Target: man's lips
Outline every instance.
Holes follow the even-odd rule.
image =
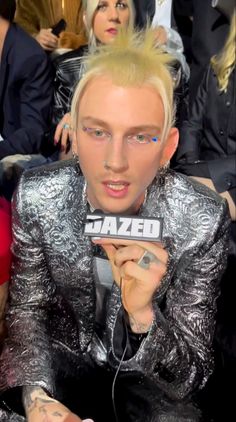
[[[120,180],[118,181],[107,181],[103,182],[104,190],[106,194],[108,197],[116,199],[121,199],[126,197],[129,191],[129,188],[130,184],[125,181]]]
[[[102,182],[105,187],[112,190],[117,191],[121,191],[127,188],[128,188],[129,184],[127,181],[120,180],[116,181],[112,180],[107,180]]]

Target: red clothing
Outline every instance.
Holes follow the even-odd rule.
[[[10,273],[11,257],[11,253],[10,248],[12,239],[11,234],[11,220],[10,203],[6,200],[0,196],[0,285],[4,283],[9,280]]]

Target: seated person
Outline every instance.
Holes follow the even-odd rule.
[[[93,51],[96,46],[100,44],[106,44],[113,41],[119,28],[128,26],[133,28],[134,22],[134,9],[133,0],[124,0],[115,2],[112,0],[106,0],[106,6],[102,7],[103,0],[83,0],[83,6],[84,20],[88,36],[88,45],[80,48],[57,57],[53,62],[55,70],[54,87],[53,114],[53,124],[51,138],[53,137],[55,144],[60,150],[60,159],[69,158],[71,154],[70,129],[70,117],[69,113],[73,92],[76,86],[83,74],[85,67],[83,60],[89,50]]]
[[[191,73],[189,83],[189,103],[191,108],[196,97],[198,89],[210,60],[213,55],[217,54],[224,45],[229,29],[229,20],[222,11],[221,5],[223,5],[230,9],[235,5],[235,0],[211,0],[207,1],[203,0],[193,0],[192,29],[192,45],[191,52],[192,50]],[[223,7],[224,11],[227,8]]]
[[[192,402],[193,396],[206,382],[213,368],[212,351],[212,340],[215,324],[215,305],[219,290],[218,281],[225,267],[229,220],[226,201],[206,187],[169,169],[167,165],[178,144],[178,131],[174,126],[173,82],[169,69],[172,57],[155,48],[154,33],[150,30],[135,36],[131,31],[122,31],[111,44],[100,47],[96,54],[88,57],[86,72],[78,84],[72,101],[73,151],[77,159],[62,161],[23,173],[13,205],[14,261],[8,315],[8,333],[0,360],[0,385],[2,396],[1,422],[25,421],[24,414],[29,422],[57,421],[77,422],[88,416],[97,422],[121,420],[128,422],[187,421],[200,421],[200,412]],[[93,210],[101,210],[98,222],[102,227],[104,237],[91,237],[84,233],[85,224],[94,220]],[[144,237],[144,226],[150,225],[150,217],[155,227],[162,227],[151,240],[149,229]],[[130,238],[130,223],[138,235]],[[122,223],[123,233],[117,237],[116,222],[118,228]]]
[[[236,202],[236,176],[235,172],[236,154],[236,136],[235,115],[236,101],[235,97],[236,61],[236,17],[232,10],[229,19],[231,18],[231,24],[227,39],[223,48],[218,55],[213,56],[200,85],[194,102],[191,108],[189,118],[183,124],[181,130],[180,142],[176,156],[177,168],[187,174],[193,176],[200,178],[199,180],[206,184],[227,199],[231,213],[232,220],[236,220],[235,204]]]
[[[86,43],[87,39],[84,29],[84,26],[82,16],[82,0],[39,0],[35,1],[29,0],[18,0],[17,4],[15,21],[26,31],[33,36],[37,40],[44,50],[51,52],[59,47],[70,48],[77,48]],[[61,32],[60,37],[52,33],[52,28],[64,17],[66,24],[66,31]]]
[[[45,132],[48,131],[53,89],[52,86],[52,75],[48,59],[45,53],[34,39],[27,34],[17,25],[12,23],[15,10],[15,0],[0,0],[0,52],[1,56],[0,81],[0,160],[5,159],[9,156],[15,155],[38,154],[40,151]]]
[[[88,50],[94,49],[97,44],[106,44],[113,41],[119,28],[125,26],[129,26],[133,27],[134,18],[133,5],[133,0],[123,0],[115,3],[111,0],[106,0],[107,6],[102,8],[103,0],[83,0],[83,12],[84,20],[88,36],[88,44],[80,48],[57,57],[53,62],[55,70],[54,89],[53,114],[53,123],[57,125],[66,113],[70,111],[72,95],[76,85],[84,72],[83,57],[87,55]]]
[[[230,29],[223,49],[216,55],[212,57],[210,64],[199,87],[197,95],[190,111],[189,119],[185,121],[180,133],[180,142],[176,157],[177,163],[176,169],[183,173],[193,177],[217,192],[228,201],[232,221],[231,226],[227,268],[221,281],[221,295],[218,301],[217,323],[215,337],[215,350],[218,357],[218,364],[209,385],[206,400],[207,408],[211,407],[211,412],[219,421],[231,419],[234,409],[236,382],[236,329],[235,306],[236,287],[235,283],[236,261],[236,126],[235,122],[236,96],[236,15],[231,12],[228,17],[232,17]]]

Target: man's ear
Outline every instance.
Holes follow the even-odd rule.
[[[174,154],[178,146],[179,138],[179,132],[177,128],[171,128],[168,135],[166,140],[164,142],[166,143],[164,143],[161,155],[160,163],[162,167],[164,166],[170,161]]]

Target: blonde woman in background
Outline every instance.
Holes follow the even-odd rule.
[[[88,51],[92,51],[100,44],[108,44],[113,41],[120,27],[126,27],[133,28],[135,16],[133,0],[83,0],[83,18],[87,33],[88,41],[87,45],[57,57],[53,62],[55,70],[53,110],[53,125],[60,123],[57,127],[54,138],[56,144],[61,140],[61,152],[67,151],[70,147],[69,143],[70,113],[71,101],[74,90],[77,84],[81,78],[84,72],[83,59]],[[64,156],[68,158],[69,154]]]

